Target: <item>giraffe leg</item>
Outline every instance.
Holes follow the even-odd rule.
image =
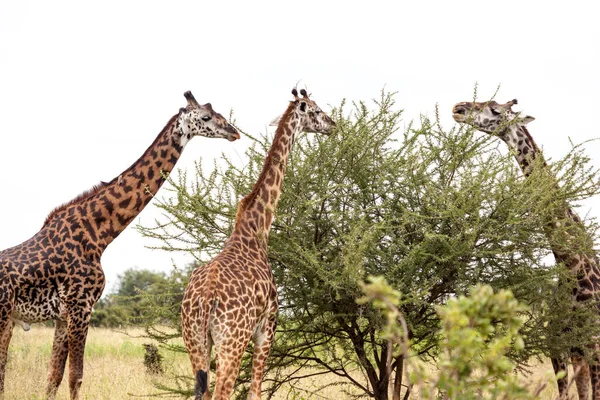
[[[251,385],[247,400],[259,400],[261,397],[261,386],[264,370],[266,366],[266,361],[268,357],[274,338],[276,326],[276,316],[274,315],[263,327],[259,332],[255,333],[254,340],[254,347],[252,365]]]
[[[7,361],[8,353],[8,349],[12,334],[14,324],[11,320],[7,318],[7,319],[0,321],[0,398],[3,398],[5,378],[5,370]]]
[[[564,371],[566,375],[562,378],[557,380],[559,396],[560,400],[568,400],[568,373],[567,364],[564,358],[560,358],[551,358],[552,365],[556,375],[557,374],[562,371]]]
[[[589,364],[592,392],[592,400],[600,400],[600,346],[597,344],[593,346],[594,350],[594,355],[593,362]]]
[[[230,337],[222,341],[218,347],[217,356],[216,381],[212,400],[229,400],[234,389],[234,385],[239,372],[240,367],[243,354],[250,340],[251,332],[246,332],[242,333],[232,333]]]
[[[82,382],[83,374],[83,363],[85,346],[91,313],[91,306],[89,309],[75,308],[70,311],[67,324],[68,336],[69,374],[69,380],[70,396],[71,400],[77,400]]]
[[[598,364],[600,360],[596,359],[594,364],[590,365],[590,371],[592,386],[592,400],[600,400],[600,365]]]
[[[47,379],[47,395],[48,399],[54,399],[59,386],[63,378],[68,352],[68,336],[67,323],[56,319],[52,352]]]
[[[578,394],[578,398],[584,400],[589,399],[590,377],[590,367],[588,363],[583,356],[579,350],[575,350],[571,357],[571,359],[575,375],[574,378]]]

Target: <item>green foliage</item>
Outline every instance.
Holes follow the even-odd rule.
[[[296,138],[269,242],[269,255],[279,289],[280,309],[276,341],[271,353],[266,389],[270,392],[316,371],[335,373],[342,381],[338,390],[386,400],[390,381],[395,380],[399,392],[404,358],[396,355],[390,359],[390,343],[380,332],[387,321],[380,311],[368,304],[357,304],[356,299],[363,295],[361,284],[369,276],[383,276],[400,294],[399,309],[406,318],[412,353],[427,359],[441,355],[439,331],[442,327],[436,307],[468,291],[471,286],[481,283],[512,290],[516,298],[530,308],[521,312],[524,350],[507,354],[515,362],[526,362],[532,355],[558,353],[587,342],[596,324],[580,324],[576,335],[564,335],[564,326],[591,319],[593,307],[584,307],[573,313],[569,298],[570,276],[552,262],[545,227],[557,218],[557,211],[567,202],[591,196],[598,191],[598,172],[590,167],[581,147],[576,147],[563,159],[552,164],[558,180],[548,173],[538,173],[525,180],[511,155],[498,151],[498,139],[460,126],[446,130],[437,122],[423,116],[418,127],[411,124],[402,130],[401,112],[396,109],[393,94],[383,92],[371,110],[366,103],[342,104],[331,113],[339,128],[331,137],[301,134]],[[271,140],[267,135],[253,140],[242,168],[226,156],[207,174],[199,162],[192,176],[184,174],[171,187],[172,195],[157,205],[164,211],[164,220],[140,230],[147,236],[158,240],[158,249],[189,252],[200,263],[216,255],[231,231],[238,199],[249,192],[260,171]],[[584,242],[581,232],[573,232],[570,240]],[[566,284],[557,289],[556,276],[560,275]],[[300,373],[289,377],[290,368],[299,368]],[[239,382],[248,382],[247,368]],[[365,378],[362,382],[354,378],[356,371]],[[595,237],[596,225],[587,226]]]
[[[371,301],[374,308],[382,312],[385,319],[384,329],[381,333],[382,339],[390,340],[395,343],[402,343],[408,346],[408,330],[407,325],[399,310],[401,293],[389,286],[384,278],[380,276],[376,278],[372,276],[368,279],[370,283],[361,285],[363,291],[366,296],[356,299],[357,304],[365,304]],[[400,352],[405,353],[409,350],[405,346]]]
[[[506,356],[511,345],[516,350],[523,350],[524,343],[519,331],[523,324],[520,315],[526,308],[519,305],[510,291],[502,290],[495,294],[490,286],[474,287],[469,297],[462,296],[449,300],[446,306],[438,307],[438,313],[442,322],[441,343],[442,351],[438,364],[440,371],[437,381],[439,389],[452,399],[478,399],[483,398],[532,399],[537,398],[518,383],[513,364]]]
[[[537,398],[545,383],[538,383],[537,388],[529,388],[518,382],[515,365],[507,356],[511,348],[517,351],[522,351],[524,347],[523,337],[519,332],[523,325],[522,314],[527,308],[516,300],[510,290],[500,290],[496,294],[488,284],[471,287],[469,295],[450,299],[446,305],[436,307],[441,322],[438,334],[440,338],[440,356],[436,363],[436,371],[431,371],[415,361],[407,347],[404,350],[411,376],[412,383],[418,385],[421,398],[432,399],[438,398],[467,400],[472,399],[513,399],[532,400]],[[398,332],[406,332],[401,326],[403,319],[397,306],[399,293],[391,288],[383,278],[370,278],[370,283],[363,286],[366,296],[360,299],[360,303],[373,302],[373,306],[387,316],[385,332],[396,332],[386,336],[399,345],[403,343]]]
[[[147,318],[151,318],[153,323],[161,321],[158,314],[162,315],[162,320],[173,319],[174,315],[178,315],[178,308],[181,301],[182,289],[187,281],[187,272],[182,273],[176,269],[168,275],[163,272],[158,272],[142,269],[128,269],[118,276],[118,284],[114,292],[102,298],[96,305],[92,314],[91,322],[92,326],[113,327],[120,327],[128,325],[146,325]]]

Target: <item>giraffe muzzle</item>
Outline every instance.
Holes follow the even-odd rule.
[[[236,132],[229,134],[230,135],[226,138],[230,141],[234,141],[237,140],[241,138],[240,134],[237,132]]]
[[[453,114],[453,119],[457,122],[462,123],[466,121],[467,117],[467,109],[461,104],[455,104],[452,110]]]

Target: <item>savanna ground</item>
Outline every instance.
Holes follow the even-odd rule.
[[[144,351],[142,345],[149,340],[139,337],[141,330],[130,330],[126,333],[119,331],[101,328],[90,328],[85,354],[85,370],[82,388],[82,399],[153,399],[152,394],[157,392],[152,383],[158,381],[168,384],[169,377],[158,378],[147,374],[143,363]],[[5,399],[43,399],[47,369],[51,351],[53,329],[35,325],[29,332],[25,332],[19,327],[15,327],[9,351],[9,358],[7,372]],[[334,387],[316,391],[319,386],[336,380],[336,376],[322,375],[317,377],[304,379],[295,389],[287,388],[281,390],[275,398],[279,400],[288,399],[327,399],[344,400],[345,396],[340,395]],[[161,352],[165,357],[164,363],[170,371],[181,375],[189,373],[189,362],[184,354],[174,355],[169,352]],[[551,369],[549,361],[532,366],[532,374],[522,379],[534,386],[538,382],[545,379]],[[58,400],[68,399],[67,371],[57,396]],[[555,385],[549,384],[542,394],[541,399],[554,399],[557,393]],[[355,377],[360,379],[360,374]]]

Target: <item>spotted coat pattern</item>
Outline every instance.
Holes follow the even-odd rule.
[[[183,337],[197,381],[196,390],[196,399],[211,398],[208,387],[211,350],[214,345],[217,359],[215,385],[212,399],[230,399],[240,367],[242,355],[251,339],[254,345],[251,384],[248,399],[259,399],[264,368],[274,338],[278,305],[276,286],[267,255],[267,243],[271,224],[281,191],[288,158],[296,133],[303,131],[329,134],[335,124],[308,96],[305,91],[300,91],[303,97],[299,98],[294,88],[294,99],[278,122],[278,127],[271,147],[266,157],[263,169],[250,194],[240,200],[233,231],[220,254],[207,264],[193,271],[182,302],[182,319]]]
[[[598,300],[600,293],[600,271],[598,259],[593,251],[593,239],[585,232],[585,228],[579,216],[565,203],[556,220],[544,228],[557,263],[563,263],[577,278],[577,286],[574,290],[573,301],[582,303],[592,299]],[[502,105],[492,101],[484,103],[478,102],[465,102],[456,104],[453,109],[454,119],[458,122],[467,123],[484,132],[496,135],[504,141],[514,153],[515,157],[525,176],[531,175],[533,161],[543,156],[525,126],[535,118],[528,116],[522,116],[510,109],[518,100],[512,100]],[[581,351],[575,348],[571,355],[574,368],[578,372],[575,377],[579,400],[589,399],[589,384],[591,379],[593,399],[600,400],[600,366],[597,361],[600,350],[600,342],[588,345],[594,355],[595,363],[588,364]],[[569,244],[569,232],[573,229],[583,232],[587,240],[586,246]],[[560,399],[566,399],[568,395],[568,375],[558,381]],[[551,359],[556,372],[563,371],[567,372],[567,357]],[[546,167],[545,162],[541,159],[541,164]]]
[[[173,116],[152,144],[134,164],[112,181],[100,184],[51,212],[40,230],[33,237],[18,245],[0,252],[0,396],[3,391],[7,352],[14,324],[26,324],[50,320],[55,320],[55,332],[47,383],[47,396],[53,399],[63,376],[67,355],[69,356],[69,382],[71,399],[77,399],[83,375],[83,357],[86,338],[92,308],[103,291],[105,279],[100,260],[104,250],[146,206],[165,181],[165,177],[173,168],[183,149],[183,144],[194,135],[225,138],[232,140],[239,138],[238,132],[208,105],[200,106],[189,91],[185,93],[189,105]]]

